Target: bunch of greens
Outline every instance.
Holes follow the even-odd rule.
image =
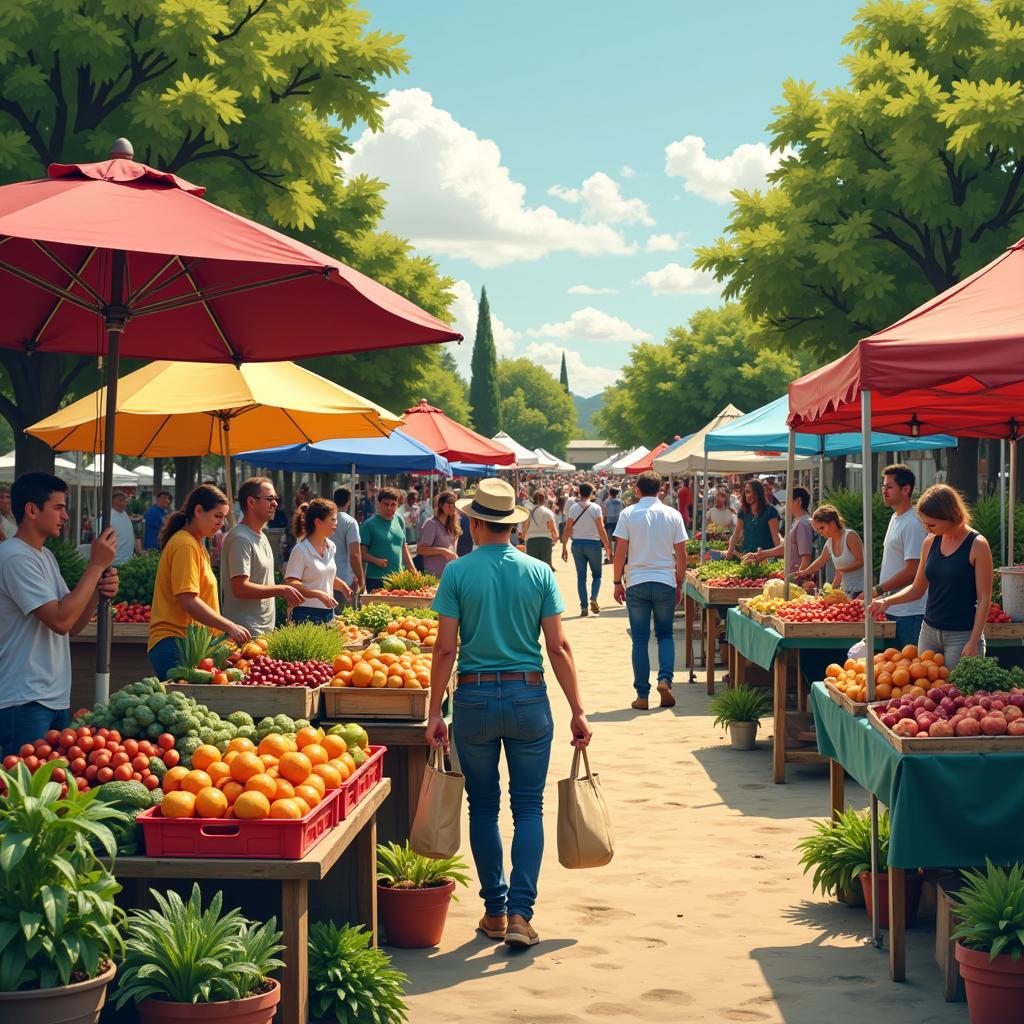
[[[330,662],[343,651],[344,640],[334,626],[308,622],[286,624],[278,628],[266,636],[268,655],[276,660],[288,662],[305,662],[311,660]]]
[[[796,845],[801,854],[800,862],[805,874],[813,868],[812,883],[814,891],[820,890],[823,894],[857,891],[859,874],[871,867],[871,832],[870,813],[848,809],[835,819],[829,818],[812,822],[813,832]],[[887,863],[890,831],[888,812],[883,810],[879,815],[879,865]]]
[[[709,534],[708,540],[702,542],[699,537],[692,538],[686,542],[686,550],[687,554],[699,554],[703,542],[705,550],[712,550],[723,551],[727,549],[728,545],[728,538],[719,536],[713,536]]]
[[[346,926],[340,929],[331,922],[317,922],[310,927],[308,968],[310,1016],[323,1021],[333,1017],[340,1024],[400,1024],[408,1019],[408,1009],[402,998],[407,976],[392,967],[390,958],[380,950],[369,945],[371,936],[360,926]]]
[[[47,538],[44,545],[54,554],[61,575],[68,587],[72,590],[78,584],[85,570],[87,564],[75,544],[62,538]]]
[[[272,971],[285,965],[275,955],[283,949],[274,917],[258,927],[234,908],[222,916],[222,894],[217,892],[204,912],[199,885],[195,883],[187,904],[172,890],[165,895],[150,889],[158,910],[133,910],[128,917],[128,939],[115,1002],[118,1009],[130,1001],[140,1002],[150,997],[178,1003],[203,1003],[243,999],[265,986]]]
[[[770,712],[770,700],[765,690],[744,684],[721,690],[709,705],[709,711],[716,715],[713,726],[724,726],[734,722],[757,722]]]
[[[431,588],[436,588],[439,583],[439,579],[433,575],[416,571],[400,570],[388,574],[382,579],[383,588],[387,590],[417,590]]]
[[[969,871],[964,873],[964,885],[953,897],[956,915],[960,922],[952,935],[967,948],[988,953],[990,962],[1002,953],[1017,962],[1024,953],[1024,867],[1018,863],[1008,870],[994,866],[986,857],[986,871]]]
[[[411,615],[408,608],[393,606],[378,602],[366,603],[359,611],[347,607],[339,611],[338,616],[345,625],[354,625],[371,630],[375,635],[385,629],[390,622],[407,618]],[[437,613],[428,608],[416,608],[415,617],[421,619],[437,619]]]
[[[467,866],[459,856],[440,859],[433,859],[414,853],[407,839],[403,846],[393,842],[377,846],[377,858],[378,883],[387,887],[399,889],[418,889],[443,885],[452,880],[463,885],[468,885]]]
[[[93,848],[94,840],[105,854],[113,859],[117,845],[110,827],[124,818],[117,809],[96,799],[97,789],[81,793],[72,786],[62,798],[62,786],[51,779],[59,762],[46,762],[32,775],[22,763],[10,772],[0,770],[0,782],[6,794],[0,798],[0,992],[50,988],[99,975],[122,950],[120,925],[123,914],[113,902],[121,888],[110,871],[100,863]]]
[[[996,691],[1008,689],[1011,684],[1011,674],[1000,666],[998,659],[991,657],[968,656],[962,658],[950,674],[950,682],[966,695],[970,695],[980,691]]]
[[[119,589],[115,600],[119,602],[126,601],[152,605],[155,582],[160,556],[159,550],[151,550],[142,555],[131,558],[118,568]]]
[[[769,559],[758,563],[727,560],[718,560],[705,563],[696,568],[697,578],[702,581],[714,578],[721,578],[726,577],[739,580],[765,579],[783,571],[783,563],[781,559]]]

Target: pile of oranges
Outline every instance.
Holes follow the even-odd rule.
[[[874,656],[875,692],[877,700],[887,700],[907,695],[915,697],[926,695],[930,688],[949,681],[949,673],[941,653],[926,650],[919,655],[916,646],[908,645],[902,649],[890,648]],[[826,679],[852,700],[862,702],[868,701],[865,659],[848,659],[843,665],[831,664],[826,669]]]
[[[344,624],[339,621],[337,628],[345,644],[357,644],[362,642],[373,635],[371,630],[352,624]]]
[[[431,663],[430,655],[409,653],[399,654],[382,652],[379,646],[375,644],[360,652],[351,652],[339,655],[333,661],[334,676],[329,685],[333,687],[362,687],[403,689],[425,689],[429,687]]]
[[[410,617],[405,619],[390,622],[380,634],[382,638],[386,636],[395,636],[402,639],[407,639],[424,647],[433,647],[436,643],[438,628],[438,620]]]
[[[327,734],[321,729],[308,727],[300,730],[294,738],[277,733],[267,734],[256,747],[251,740],[241,737],[232,738],[224,755],[213,745],[201,745],[192,755],[193,768],[177,766],[167,771],[162,783],[163,797],[160,807],[163,816],[169,818],[299,819],[305,816],[356,770],[356,763],[342,737]]]

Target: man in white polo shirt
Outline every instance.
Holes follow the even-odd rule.
[[[672,629],[678,590],[685,572],[687,532],[681,515],[677,510],[658,501],[661,480],[656,472],[643,472],[636,480],[639,501],[622,510],[613,535],[618,542],[615,548],[613,574],[615,601],[627,606],[632,642],[632,660],[636,697],[631,706],[639,711],[649,709],[650,661],[648,649],[652,615],[658,647],[657,685],[661,707],[673,707],[676,702],[671,690],[675,658],[675,648]],[[629,566],[625,583],[623,575],[628,557]]]

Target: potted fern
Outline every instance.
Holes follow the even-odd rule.
[[[361,926],[347,926],[340,928],[330,921],[314,923],[310,928],[308,961],[310,1018],[322,1022],[336,1021],[340,1024],[401,1024],[407,1020],[408,1009],[402,998],[407,977],[391,966],[390,956],[369,945],[371,937]]]
[[[716,716],[713,722],[715,726],[728,726],[733,749],[742,750],[751,750],[755,747],[756,732],[761,718],[768,714],[770,707],[768,696],[764,690],[744,684],[720,692],[711,702],[708,709]]]
[[[415,853],[407,842],[401,846],[395,843],[382,844],[377,847],[378,903],[381,923],[389,944],[402,948],[424,948],[438,945],[442,935],[449,905],[454,896],[455,883],[468,885],[467,866],[459,856],[435,860]]]
[[[955,912],[960,922],[951,936],[957,940],[955,953],[964,982],[971,1024],[997,1024],[1020,1019],[1020,1008],[1024,993],[1024,869],[1020,863],[1008,869],[997,867],[986,859],[986,871],[965,871],[963,885],[953,899]]]
[[[112,859],[117,845],[108,824],[125,820],[121,811],[95,799],[95,791],[80,793],[52,778],[61,765],[55,761],[44,764],[32,775],[22,763],[9,772],[0,770],[0,913],[0,1020],[31,1024],[95,1024],[105,1001],[106,988],[115,975],[115,959],[123,949],[120,926],[123,915],[113,902],[121,887],[98,859],[93,842]]]
[[[200,889],[195,883],[187,903],[173,890],[164,895],[150,889],[158,909],[131,911],[128,921],[128,940],[115,1002],[118,1008],[135,1001],[140,1024],[159,1024],[182,1021],[215,1021],[233,1024],[271,1024],[280,998],[280,984],[268,975],[285,964],[275,956],[281,949],[281,933],[276,930],[276,917],[258,926],[233,909],[222,915],[222,894],[217,892],[204,912]]]

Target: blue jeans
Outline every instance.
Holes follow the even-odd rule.
[[[634,687],[639,698],[646,698],[650,691],[650,669],[649,646],[652,614],[654,621],[654,628],[658,649],[658,683],[665,682],[671,687],[674,669],[675,649],[672,629],[677,593],[676,588],[658,582],[643,582],[626,588],[626,602],[632,642],[632,663],[634,675]]]
[[[896,616],[887,612],[886,620],[896,622],[896,628],[893,646],[901,650],[908,645],[917,646],[924,619],[924,615],[916,615]]]
[[[453,733],[468,797],[471,848],[481,885],[480,892],[488,915],[519,914],[528,919],[532,918],[543,851],[543,792],[548,770],[553,731],[551,711],[545,686],[509,681],[457,686],[453,702]],[[506,882],[502,842],[498,823],[501,792],[498,765],[502,745],[509,771],[509,792],[514,824],[514,835],[511,850],[512,867],[510,884]]]
[[[329,624],[335,620],[335,613],[333,609],[329,609],[325,607],[318,608],[300,607],[292,608],[291,621],[294,623],[311,622],[319,624]]]
[[[590,591],[590,600],[596,600],[600,589],[602,574],[602,546],[600,541],[588,539],[580,540],[572,539],[572,556],[575,564],[577,576],[577,586],[581,609],[587,608],[588,603],[586,581],[588,565],[592,576]]]
[[[176,639],[172,637],[167,637],[157,642],[147,653],[157,679],[164,680],[168,677],[169,670],[180,663]]]
[[[40,739],[51,729],[62,730],[70,724],[71,718],[70,709],[53,709],[36,702],[30,702],[25,704],[0,709],[0,757],[15,754],[22,745]]]

